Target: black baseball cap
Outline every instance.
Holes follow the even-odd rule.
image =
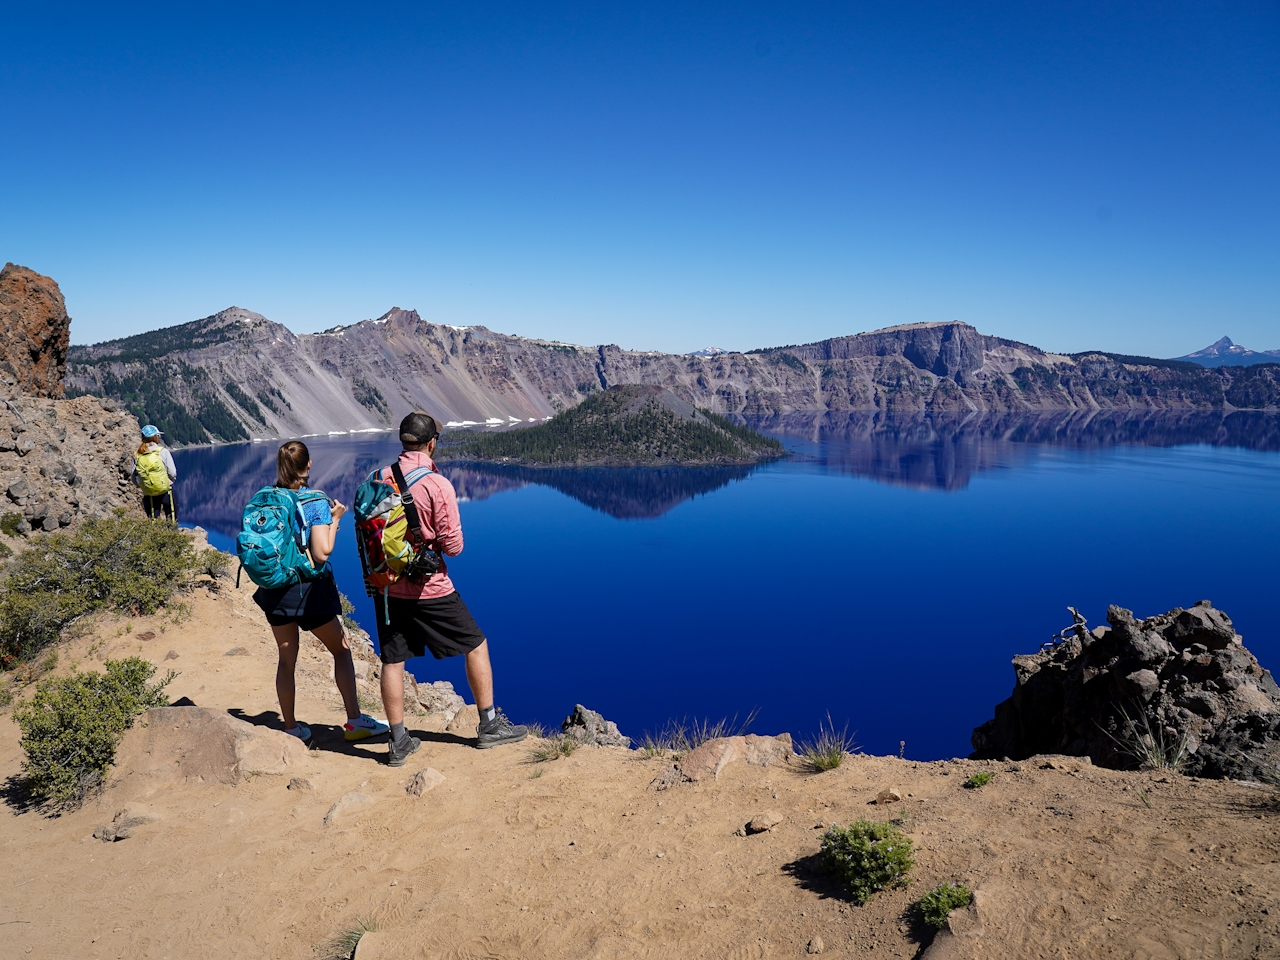
[[[440,424],[430,415],[421,411],[414,411],[409,414],[401,421],[398,434],[403,445],[422,445],[439,436],[440,430]]]

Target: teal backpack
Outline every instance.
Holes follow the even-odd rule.
[[[242,528],[236,542],[240,567],[256,585],[268,589],[284,588],[319,576],[327,564],[316,570],[308,557],[302,539],[305,522],[301,505],[313,500],[325,498],[324,492],[308,490],[301,493],[282,487],[268,486],[259,490],[245,507],[242,516]]]

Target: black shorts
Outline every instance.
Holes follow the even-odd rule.
[[[388,598],[390,625],[382,594],[375,594],[375,612],[382,663],[401,663],[413,657],[423,656],[428,649],[436,660],[463,655],[478,647],[486,639],[457,591],[443,597],[427,599],[408,599],[393,597]]]
[[[326,572],[316,579],[296,584],[286,588],[271,589],[259,588],[253,596],[254,601],[263,611],[270,626],[283,626],[296,622],[300,630],[311,631],[323,626],[341,614],[341,602],[339,592],[331,572]]]
[[[333,621],[335,617],[331,614],[317,615],[304,615],[296,616],[272,614],[268,613],[265,617],[271,627],[285,626],[291,623],[296,623],[300,631],[313,632],[319,628]]]

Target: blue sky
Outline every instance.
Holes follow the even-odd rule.
[[[905,322],[962,319],[984,331],[1063,351],[1097,348],[1172,357],[1226,335],[1257,349],[1280,348],[1280,3],[890,3],[874,4],[586,4],[353,6],[228,4],[188,13],[172,5],[123,9],[30,4],[6,10],[0,73],[7,141],[0,153],[0,255],[57,278],[73,315],[73,342],[91,342],[202,317],[235,303],[304,332],[415,306],[427,319],[580,342],[683,352],[712,344],[734,349],[813,340]]]

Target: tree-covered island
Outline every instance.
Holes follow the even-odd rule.
[[[456,431],[445,437],[436,457],[441,460],[467,460],[552,465],[721,464],[754,462],[786,456],[781,443],[708,411],[697,409],[661,387],[641,385],[618,385],[594,395],[541,425],[491,432]]]

